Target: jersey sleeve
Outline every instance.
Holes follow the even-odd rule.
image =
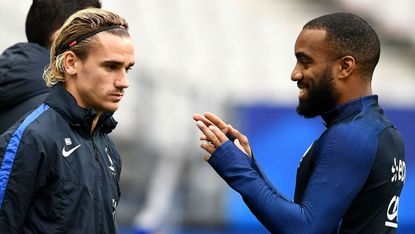
[[[45,166],[46,156],[39,138],[30,133],[25,132],[24,129],[17,129],[14,133],[8,136],[4,135],[0,137],[0,188],[0,226],[5,233],[18,233],[22,232],[23,224],[35,192],[39,188],[46,176],[44,166]]]
[[[231,187],[242,195],[244,201],[260,222],[272,233],[331,233],[336,231],[347,208],[363,185],[370,171],[376,149],[376,143],[367,141],[372,137],[362,134],[358,135],[346,128],[339,127],[331,130],[325,137],[326,141],[321,143],[315,166],[306,189],[301,203],[294,203],[266,182],[255,167],[254,161],[249,158],[231,142],[226,142],[218,148],[210,158],[209,163],[217,172]]]

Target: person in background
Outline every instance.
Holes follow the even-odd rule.
[[[406,171],[403,141],[399,132],[387,118],[378,103],[378,96],[372,94],[371,82],[373,73],[380,56],[380,45],[378,35],[365,20],[351,13],[334,13],[315,18],[305,25],[299,35],[295,44],[295,54],[297,61],[290,78],[295,82],[300,90],[297,112],[306,118],[321,116],[327,128],[317,140],[313,142],[301,160],[297,172],[294,200],[288,199],[275,188],[265,176],[254,158],[247,137],[212,113],[196,114],[193,117],[203,134],[201,148],[208,153],[206,159],[219,175],[235,190],[241,194],[245,203],[261,223],[272,233],[396,233],[398,225],[398,210],[400,194],[405,181]]]
[[[121,170],[121,159],[115,146],[108,135],[115,127],[117,123],[111,115],[117,110],[128,84],[127,73],[134,64],[134,46],[128,31],[128,23],[120,16],[112,12],[93,8],[78,11],[65,22],[52,45],[50,55],[50,63],[44,74],[45,83],[52,88],[44,103],[12,126],[0,138],[0,233],[119,233],[115,215],[120,195],[119,183]]]
[[[42,79],[43,72],[46,66],[49,62],[49,49],[60,28],[68,17],[79,10],[91,7],[94,8],[101,8],[101,2],[98,0],[34,0],[30,8],[26,18],[26,35],[28,42],[24,42],[18,43],[6,49],[0,56],[0,135],[4,132],[14,123],[31,110],[35,108],[43,102],[49,91]]]

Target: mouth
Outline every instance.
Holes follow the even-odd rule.
[[[299,89],[299,93],[298,97],[300,100],[305,98],[307,96],[308,92],[308,86],[302,82],[298,82],[297,85],[297,86]]]
[[[111,98],[115,101],[118,102],[122,99],[123,95],[123,93],[114,93],[110,94]]]

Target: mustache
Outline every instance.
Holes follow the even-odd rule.
[[[297,87],[300,89],[306,88],[309,86],[302,81],[298,81],[297,83]]]

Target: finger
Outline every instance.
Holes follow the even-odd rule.
[[[194,114],[193,117],[194,120],[197,121],[201,121],[207,126],[213,125],[214,124],[203,116],[199,114]]]
[[[211,155],[209,154],[208,154],[204,156],[204,160],[207,161],[210,159]]]
[[[230,140],[226,136],[217,126],[213,125],[212,125],[208,127],[215,135],[220,142],[222,144],[227,141]],[[219,146],[215,144],[216,148],[217,147]]]
[[[201,121],[197,121],[197,125],[198,127],[206,137],[206,141],[208,141],[212,143],[215,147],[217,147],[222,144],[221,143],[219,139],[217,138],[216,134],[215,134]],[[211,126],[213,126],[212,124]]]
[[[243,144],[248,142],[248,141],[247,137],[242,134],[236,129],[234,128],[229,124],[230,125],[227,125],[229,130],[229,134],[230,134],[236,138],[239,139],[240,143]]]
[[[201,148],[207,151],[210,155],[214,153],[213,152],[217,149],[214,147],[214,145],[207,143],[202,143],[200,146]]]
[[[201,142],[202,141],[206,141],[207,139],[206,135],[202,134],[200,137]]]
[[[207,117],[205,118],[215,125],[223,132],[226,134],[227,132],[227,124],[217,116],[215,114],[208,112],[204,112],[204,116]]]

